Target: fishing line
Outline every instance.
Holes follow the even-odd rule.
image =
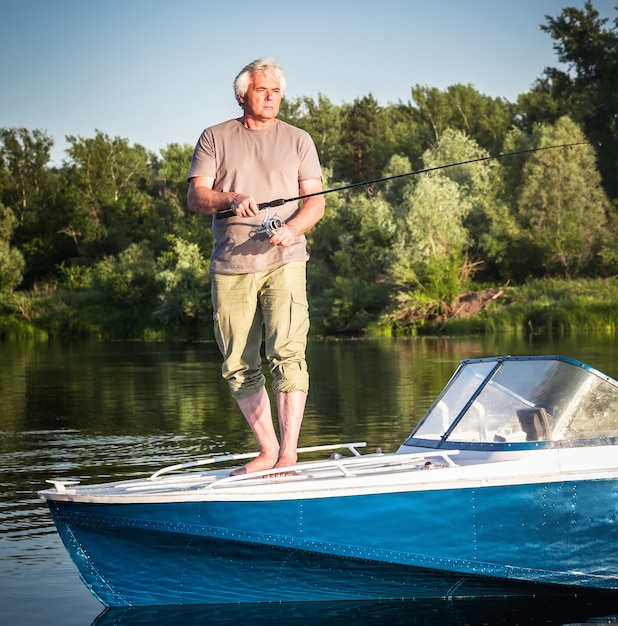
[[[335,188],[290,198],[281,198],[258,204],[258,209],[263,210],[269,208],[281,206],[286,203],[350,189],[363,186],[368,186],[383,182],[416,175],[425,174],[452,167],[497,159],[512,156],[532,153],[545,150],[549,150],[563,148],[571,148],[581,145],[591,145],[588,141],[570,143],[534,148],[487,156],[449,164],[437,166],[400,174],[354,183]],[[221,211],[216,214],[216,219],[225,219],[236,215],[231,209]],[[600,141],[597,146],[601,146]]]

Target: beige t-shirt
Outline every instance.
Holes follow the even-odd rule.
[[[258,204],[278,199],[299,197],[299,181],[322,178],[321,168],[316,148],[308,133],[279,120],[266,130],[249,130],[239,120],[233,119],[206,129],[197,141],[188,177],[202,176],[214,179],[213,189],[217,191],[233,191],[252,196]],[[268,234],[255,232],[267,215],[266,209],[254,218],[232,217],[220,220],[213,218],[214,245],[210,261],[210,273],[235,274],[248,273],[275,268],[287,262],[308,260],[305,237],[301,236],[289,247],[270,245]],[[268,209],[268,217],[272,217],[276,214],[285,221],[298,211],[298,200]]]

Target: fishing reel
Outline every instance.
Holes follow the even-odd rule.
[[[270,237],[275,234],[278,230],[284,226],[285,224],[284,220],[276,213],[271,217],[269,218],[268,209],[266,209],[266,215],[262,223],[256,230],[257,233],[266,233]]]

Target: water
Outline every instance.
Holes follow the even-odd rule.
[[[54,528],[46,506],[36,495],[48,479],[58,477],[102,481],[148,474],[165,465],[218,453],[254,451],[254,440],[220,376],[220,358],[214,344],[180,345],[153,343],[8,343],[0,344],[0,451],[2,494],[0,505],[0,613],[3,624],[21,626],[44,624],[48,626],[87,625],[281,623],[335,624],[388,622],[411,624],[618,624],[618,600],[608,597],[555,599],[547,598],[345,603],[149,609],[105,611],[82,584]],[[562,354],[580,359],[618,378],[618,338],[584,337],[548,341],[495,338],[311,341],[309,349],[311,388],[300,444],[305,446],[352,441],[367,441],[369,447],[393,451],[406,437],[453,372],[460,359],[501,354]]]

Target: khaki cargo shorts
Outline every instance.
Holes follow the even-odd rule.
[[[254,273],[232,275],[216,274],[211,277],[215,337],[223,357],[222,374],[229,384],[233,397],[240,398],[254,394],[264,386],[265,382],[262,366],[261,346],[263,341],[266,360],[273,379],[272,387],[275,392],[303,391],[307,394],[309,387],[309,377],[305,357],[309,320],[306,286],[306,262],[291,262],[274,269]]]

